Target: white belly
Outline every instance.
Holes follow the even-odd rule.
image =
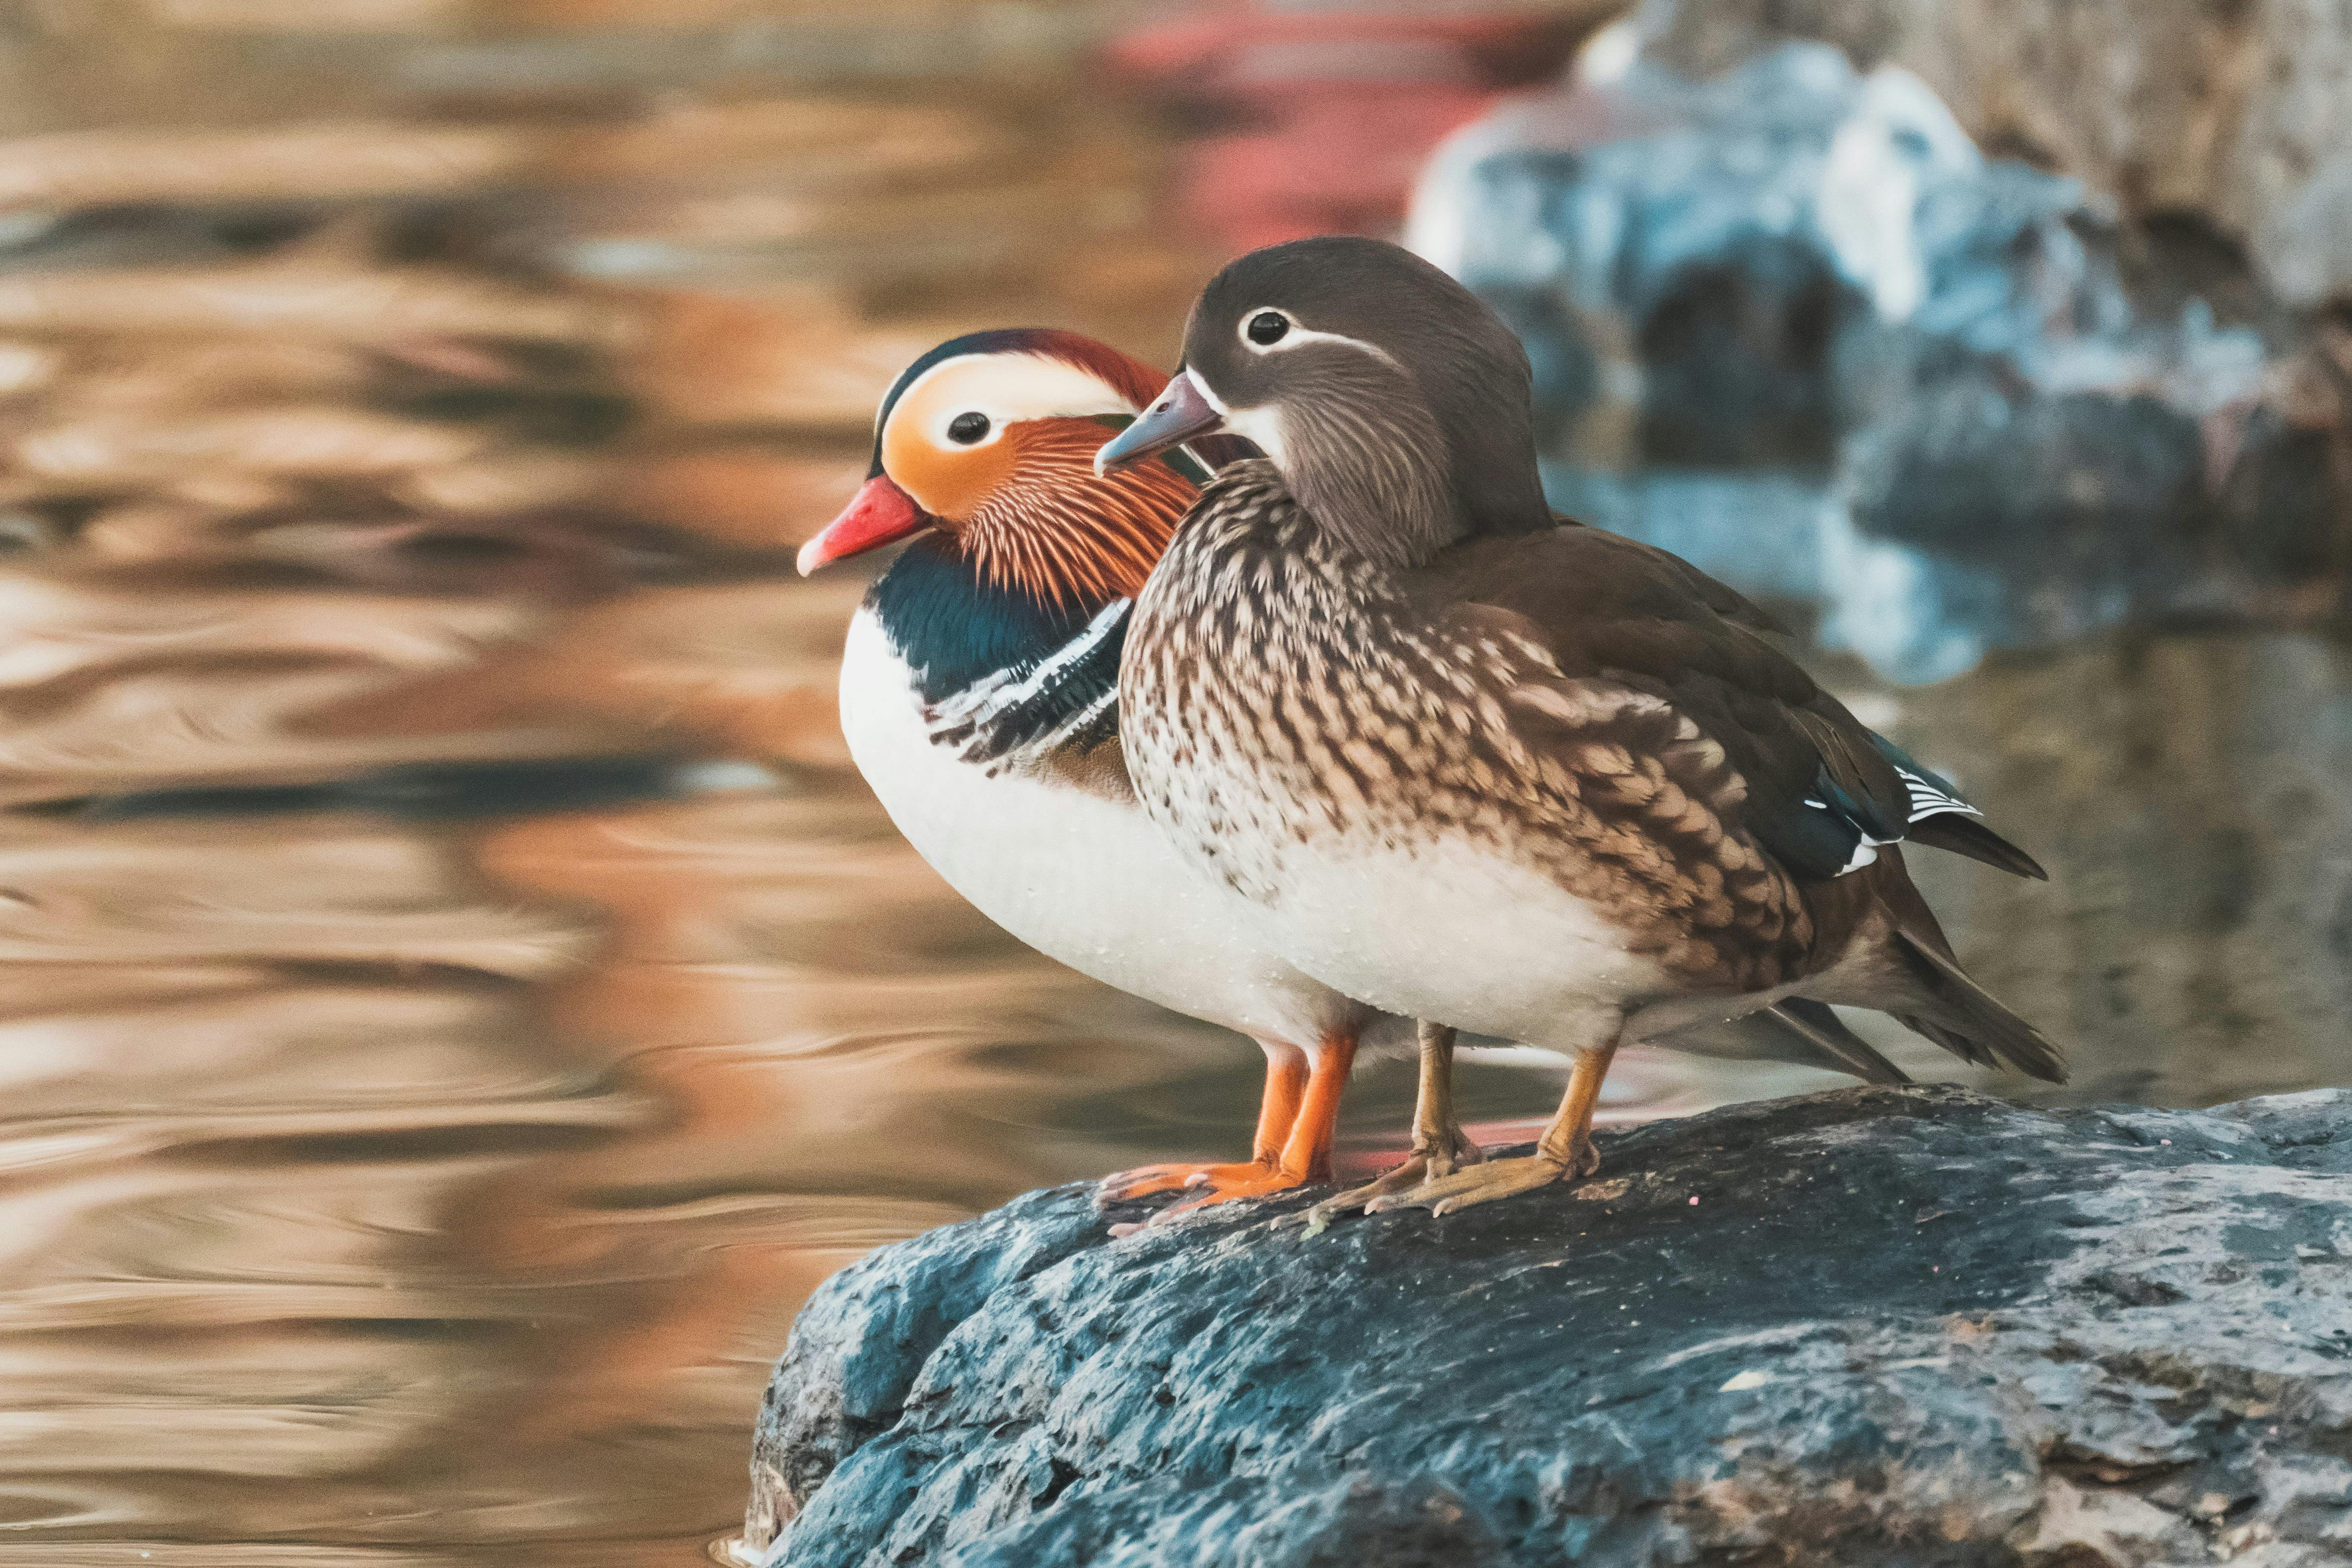
[[[841,674],[842,724],[853,758],[900,831],[958,893],[1021,940],[1084,974],[1170,1009],[1265,1040],[1312,1049],[1328,1030],[1357,1019],[1362,1011],[1276,956],[1264,911],[1189,870],[1139,807],[1009,771],[991,777],[928,738],[906,665],[868,612],[861,610],[851,622]]]
[[[1622,936],[1591,907],[1535,871],[1507,862],[1457,836],[1409,852],[1391,845],[1323,839],[1283,858],[1276,907],[1287,955],[1298,967],[1334,988],[1383,1009],[1445,1022],[1467,1031],[1570,1051],[1602,1043],[1614,1037],[1620,1009],[1656,993],[1666,978],[1652,959],[1627,951]]]

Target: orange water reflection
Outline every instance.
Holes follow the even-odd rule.
[[[38,1538],[42,1563],[131,1561],[105,1542],[139,1541],[155,1562],[263,1561],[181,1541],[316,1544],[431,1550],[394,1561],[583,1559],[564,1542],[670,1539],[614,1561],[688,1560],[740,1511],[745,1438],[760,1381],[800,1300],[828,1270],[873,1245],[1102,1162],[1095,1152],[1034,1132],[1056,1101],[1116,1091],[1184,1060],[1183,1029],[1113,1000],[994,935],[901,845],[853,778],[804,767],[788,783],[722,774],[706,793],[583,811],[428,826],[352,812],[114,821],[27,818],[6,835],[0,1063],[12,1090],[5,1143],[9,1437],[0,1453],[7,1521]],[[656,594],[666,616],[709,637],[734,585],[700,604]],[[769,583],[764,595],[838,619],[843,596]],[[1100,1049],[1106,1030],[1178,1041],[1166,1051]],[[721,660],[687,685],[724,685]]]

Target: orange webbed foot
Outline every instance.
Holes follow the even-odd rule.
[[[1158,1227],[1216,1203],[1280,1193],[1328,1177],[1331,1139],[1340,1098],[1356,1048],[1352,1034],[1340,1034],[1327,1040],[1307,1070],[1301,1060],[1287,1060],[1270,1068],[1254,1159],[1246,1164],[1150,1166],[1104,1178],[1096,1190],[1098,1203],[1115,1203],[1160,1191],[1180,1190],[1187,1199],[1163,1209],[1143,1223],[1112,1225],[1112,1236],[1125,1236],[1150,1225]]]
[[[1254,1161],[1221,1164],[1178,1162],[1150,1165],[1104,1176],[1097,1185],[1095,1196],[1097,1205],[1122,1203],[1164,1191],[1206,1187],[1217,1193],[1267,1175],[1272,1167],[1269,1162]]]
[[[1278,1165],[1249,1165],[1204,1167],[1200,1175],[1182,1185],[1181,1190],[1195,1196],[1160,1210],[1145,1221],[1111,1226],[1110,1232],[1114,1237],[1128,1235],[1149,1227],[1160,1227],[1203,1208],[1234,1199],[1263,1197],[1292,1190],[1312,1179],[1307,1173],[1286,1169]]]

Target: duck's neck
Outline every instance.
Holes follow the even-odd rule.
[[[1418,568],[1472,530],[1447,482],[1448,460],[1443,436],[1423,411],[1409,404],[1395,409],[1378,425],[1358,419],[1351,405],[1335,400],[1328,404],[1309,404],[1285,411],[1280,481],[1315,524],[1344,549],[1391,573]]]
[[[1309,510],[1273,463],[1260,459],[1230,465],[1207,491],[1139,600],[1146,622],[1186,618],[1220,626],[1221,643],[1241,651],[1234,663],[1246,665],[1290,656],[1310,646],[1333,659],[1350,660],[1370,621],[1392,619],[1410,601],[1409,586]]]
[[[1391,573],[1424,567],[1446,549],[1472,537],[1535,531],[1551,525],[1529,441],[1522,453],[1502,448],[1467,463],[1418,410],[1398,414],[1379,429],[1349,423],[1348,410],[1307,410],[1296,416],[1280,471],[1286,487],[1315,524],[1344,549]]]
[[[1097,742],[1115,731],[1115,694],[1127,627],[1127,601],[1097,594],[1051,604],[1016,587],[991,586],[949,542],[926,538],[910,546],[869,592],[866,607],[906,664],[935,742],[952,747],[969,761],[986,762],[1068,741]]]

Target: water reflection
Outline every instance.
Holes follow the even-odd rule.
[[[354,790],[369,810],[260,810],[183,792],[17,814],[0,835],[0,1051],[10,1105],[5,1167],[5,1563],[693,1563],[740,1511],[743,1434],[796,1303],[833,1268],[879,1242],[1125,1160],[1223,1147],[1244,1122],[1253,1068],[1247,1049],[1152,1012],[1026,954],[972,915],[894,836],[855,778],[833,763],[828,649],[852,596],[824,585],[761,580],[654,589],[556,615],[463,669],[406,676],[273,742],[316,772],[364,757],[307,801]],[[2082,1094],[2206,1100],[2346,1075],[2341,972],[2305,962],[2340,937],[2352,827],[2327,775],[2352,746],[2352,686],[2339,653],[2292,639],[2164,641],[2003,668],[1890,709],[2029,831],[2060,873],[2054,890],[1937,867],[1964,953],[2083,1051]],[[1820,1081],[1783,1071],[1638,1058],[1612,1081],[1620,1117]],[[229,669],[167,660],[51,694],[60,724],[79,708],[143,703],[194,722],[237,684]],[[516,811],[517,777],[560,786],[566,766],[542,755],[556,738],[659,737],[664,751],[739,760],[586,765],[607,793],[635,779],[642,796]],[[1508,1067],[1473,1068],[1468,1110],[1494,1134],[1542,1111],[1549,1086]],[[1395,1140],[1410,1089],[1395,1067],[1357,1086],[1355,1151]],[[540,774],[499,772],[488,816],[464,810],[494,737],[539,758]],[[173,727],[219,749],[209,778],[247,780],[233,736]],[[285,669],[249,672],[248,712],[284,698]],[[88,795],[90,777],[60,768],[27,795]],[[406,781],[388,800],[379,763],[397,755]],[[559,703],[532,671],[570,673]]]
[[[0,43],[25,128],[67,131],[7,146],[0,241],[0,1563],[692,1563],[741,1516],[751,1416],[793,1310],[824,1273],[877,1243],[1159,1147],[1147,1113],[1101,1111],[1174,1075],[1249,1069],[1246,1053],[1037,961],[976,919],[903,847],[845,766],[830,694],[855,581],[799,584],[789,551],[856,484],[874,397],[941,331],[922,301],[1044,319],[1171,319],[1190,264],[1134,242],[1133,159],[1083,133],[1059,78],[819,98],[712,34],[664,50],[590,28],[520,64],[488,37],[390,16],[297,44],[271,34],[288,13],[180,6],[44,22]],[[708,102],[577,101],[550,79],[594,56],[654,80],[726,76]],[[626,289],[551,276],[550,262],[643,279]],[[879,279],[902,297],[881,316],[858,293]],[[448,72],[502,61],[477,88]]]
[[[804,1293],[859,1251],[1054,1180],[1234,1149],[1255,1101],[1256,1053],[1036,959],[972,915],[900,843],[846,765],[830,693],[855,580],[791,579],[784,557],[862,474],[871,400],[909,356],[956,329],[1013,319],[1063,320],[1164,350],[1197,260],[1118,230],[1142,188],[1116,137],[1079,134],[1066,89],[929,88],[954,110],[779,98],[700,110],[509,90],[518,60],[599,83],[753,71],[789,54],[614,40],[593,26],[516,54],[453,23],[404,53],[394,16],[470,16],[465,4],[301,7],[376,18],[344,39],[241,54],[240,31],[289,9],[209,0],[141,11],[192,18],[202,46],[110,5],[102,30],[147,82],[263,66],[286,113],[402,112],[393,84],[427,82],[447,122],[420,138],[239,131],[234,157],[179,158],[171,130],[15,147],[15,173],[53,208],[1,224],[0,718],[0,1567],[401,1568],[432,1563],[684,1568],[741,1517],[750,1425],[766,1368]],[[2058,875],[2046,890],[1951,862],[1930,871],[1970,967],[2080,1050],[2080,1094],[2195,1101],[2352,1077],[2346,932],[2352,927],[2352,671],[2315,638],[2176,634],[2072,648],[1900,698],[1846,664],[1828,673],[1878,723],[1980,797]],[[1822,1085],[1818,1076],[1635,1054],[1612,1076],[1606,1114],[1625,1118]],[[1551,1071],[1490,1061],[1465,1068],[1465,1113],[1491,1137],[1551,1106]],[[1351,1090],[1349,1159],[1401,1142],[1412,1086],[1405,1064],[1372,1064]],[[672,267],[641,290],[572,283],[530,267],[583,255],[611,273]],[[83,57],[52,120],[100,115],[100,68]],[[891,284],[877,304],[824,271],[835,251]],[[1906,1066],[1958,1077],[1931,1047],[1887,1042]],[[592,21],[675,10],[600,2]]]
[[[673,1537],[686,1554],[740,1510],[742,1444],[761,1374],[806,1290],[857,1252],[1092,1162],[1009,1129],[1046,1103],[1165,1071],[1150,1050],[1102,1051],[1104,1031],[1175,1032],[1010,946],[957,904],[841,775],[798,783],[481,823],[404,822],[352,813],[16,822],[6,837],[0,953],[9,959],[0,1047],[12,1112],[5,1147],[12,1441],[0,1453],[9,1523],[39,1531],[50,1563],[68,1541],[266,1540],[497,1546],[501,1562],[532,1540]],[[229,1561],[159,1543],[154,1561]]]

